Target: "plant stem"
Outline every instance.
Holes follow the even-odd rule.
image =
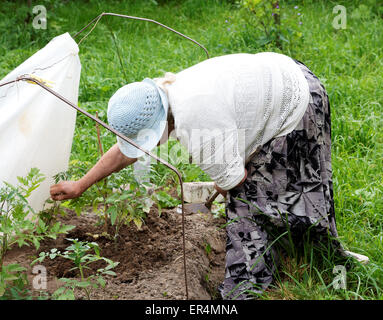
[[[7,214],[8,212],[5,214],[2,213],[4,211],[1,211],[1,214],[3,219],[4,233],[3,231],[1,248],[0,257],[0,272],[2,271],[4,259],[6,253],[8,248],[8,235],[6,231],[7,231],[7,220],[8,216]],[[1,208],[3,208],[5,201],[4,202]]]
[[[0,273],[2,270],[3,264],[6,252],[7,252],[8,248],[8,238],[7,234],[4,234],[2,238],[2,245],[0,257]]]
[[[266,25],[265,24],[263,21],[260,21],[260,23],[263,27],[266,35],[269,39],[270,34],[268,30],[267,29]]]
[[[111,37],[114,43],[116,50],[116,51],[119,61],[121,68],[121,70],[123,74],[125,82],[128,82],[128,78],[126,74],[124,66],[122,60],[118,45],[117,44],[115,35],[110,27],[108,23],[106,23],[106,25],[111,34]]]
[[[280,25],[281,27],[280,19],[280,15],[279,13],[275,13],[273,17],[274,17],[274,22],[276,26],[277,31],[276,32],[276,45],[278,48],[282,50],[282,45],[280,37]],[[278,8],[280,11],[279,2],[279,1],[277,1],[273,3],[273,8]]]
[[[0,274],[2,271],[3,266],[3,262],[5,254],[5,253],[3,249],[4,248],[1,248],[0,257]]]
[[[84,277],[82,267],[80,263],[79,265],[79,269],[82,283],[84,281]],[[85,286],[84,289],[88,300],[90,300],[90,296],[89,292]]]

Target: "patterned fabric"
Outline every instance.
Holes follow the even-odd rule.
[[[342,249],[340,243],[336,240],[337,234],[333,196],[331,157],[331,131],[330,106],[325,89],[318,79],[303,63],[297,61],[309,84],[310,94],[310,101],[303,117],[296,128],[287,135],[275,138],[263,145],[258,153],[247,164],[248,177],[245,183],[229,192],[226,213],[227,219],[226,272],[225,279],[219,288],[222,299],[249,299],[255,297],[245,292],[248,289],[261,294],[273,280],[273,274],[278,264],[278,259],[274,245],[277,239],[288,227],[294,240],[300,242],[308,231],[312,239],[323,242],[328,238],[334,249]]]

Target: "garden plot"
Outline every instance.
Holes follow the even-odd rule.
[[[42,242],[38,251],[33,247],[14,248],[7,253],[5,263],[18,263],[26,268],[32,291],[37,278],[34,266],[41,265],[47,270],[47,289],[34,290],[34,295],[51,295],[61,284],[57,278],[79,279],[78,271],[69,271],[73,266],[70,261],[60,257],[51,260],[47,258],[42,262],[31,267],[30,262],[37,257],[39,252],[49,251],[53,248],[63,251],[70,245],[68,238],[77,239],[82,241],[95,242],[99,245],[101,255],[119,263],[114,269],[116,276],[105,276],[106,283],[105,287],[92,290],[90,294],[90,299],[185,299],[185,289],[183,268],[181,215],[177,213],[175,209],[163,209],[160,216],[156,207],[152,207],[140,231],[134,223],[122,227],[117,241],[111,240],[103,235],[104,227],[98,224],[99,218],[92,212],[83,212],[79,217],[73,211],[66,209],[67,215],[58,218],[63,224],[76,226],[68,234],[59,236],[56,240],[49,239]],[[218,299],[217,288],[224,277],[225,238],[225,229],[220,227],[226,222],[221,218],[214,218],[212,214],[193,214],[186,217],[186,250],[189,299]],[[93,272],[105,266],[103,261],[98,261],[90,264],[91,270],[86,272]],[[76,289],[75,294],[77,299],[87,298],[82,290]]]

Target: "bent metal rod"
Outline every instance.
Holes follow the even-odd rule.
[[[19,77],[14,80],[10,81],[0,84],[0,87],[8,85],[20,81],[24,81],[31,82],[39,86],[55,96],[70,106],[91,119],[99,124],[114,134],[135,147],[154,159],[158,161],[176,173],[180,182],[181,192],[182,213],[182,217],[183,257],[184,271],[185,287],[186,299],[188,300],[189,296],[188,291],[187,272],[186,265],[185,236],[185,222],[184,201],[184,197],[182,176],[180,172],[173,166],[164,160],[158,157],[152,153],[144,149],[127,137],[111,127],[99,119],[76,105],[38,80],[26,75],[24,75]]]
[[[94,24],[90,31],[80,40],[78,44],[79,44],[91,33],[98,23],[100,19],[104,16],[111,16],[142,21],[153,23],[162,27],[174,33],[175,33],[183,38],[188,40],[199,46],[199,47],[203,49],[208,59],[209,59],[209,54],[207,49],[201,44],[195,40],[170,27],[166,25],[152,19],[145,18],[125,15],[121,14],[111,13],[107,13],[103,12],[98,16],[96,17],[85,26],[73,36],[74,39],[81,33],[94,23]]]

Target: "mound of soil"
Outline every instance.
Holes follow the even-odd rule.
[[[182,238],[182,215],[177,213],[175,209],[163,209],[160,217],[156,208],[152,208],[140,231],[134,224],[123,226],[120,231],[120,236],[116,242],[102,235],[104,227],[100,225],[98,217],[93,213],[85,212],[79,216],[67,209],[67,216],[59,218],[63,223],[77,226],[66,235],[62,235],[55,240],[46,240],[41,244],[41,248],[37,251],[32,247],[14,248],[7,253],[5,263],[19,263],[28,269],[28,275],[31,284],[35,276],[29,263],[42,251],[49,251],[53,248],[64,251],[67,246],[71,244],[66,238],[97,242],[101,250],[101,255],[119,263],[115,270],[116,276],[107,276],[106,288],[94,290],[91,295],[91,299],[137,299],[141,300],[154,299],[185,299],[185,285],[183,263]],[[225,230],[220,227],[226,222],[222,219],[215,218],[210,214],[203,214],[198,213],[186,216],[186,250],[189,299],[218,299],[217,287],[224,279],[225,253]],[[61,284],[57,279],[62,277],[71,278],[79,277],[76,271],[69,271],[73,266],[70,261],[58,257],[52,260],[46,258],[42,263],[46,268],[48,276],[47,291],[52,294]],[[89,265],[95,270],[103,266],[102,262]],[[77,296],[81,297],[82,293],[78,291]]]

